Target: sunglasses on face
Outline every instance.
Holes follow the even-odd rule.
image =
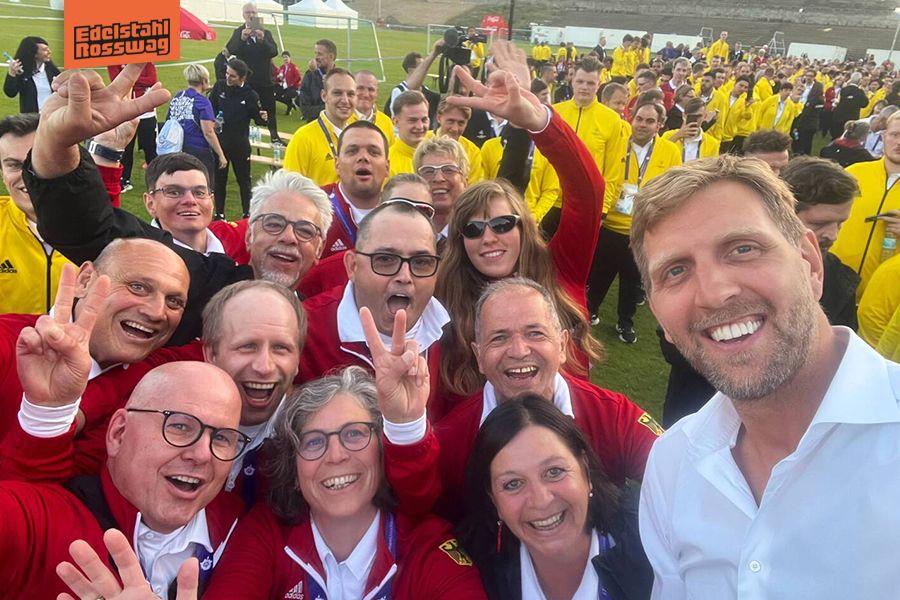
[[[488,226],[494,234],[504,234],[510,232],[518,223],[521,218],[517,215],[503,215],[491,219],[487,221],[479,220],[470,221],[463,226],[462,231],[463,238],[472,239],[482,238]]]
[[[263,231],[270,235],[279,235],[285,230],[288,225],[292,226],[295,235],[299,241],[304,242],[310,241],[316,237],[321,235],[321,229],[314,224],[306,220],[290,221],[281,215],[274,213],[267,213],[256,216],[252,219],[250,223],[260,222]]]

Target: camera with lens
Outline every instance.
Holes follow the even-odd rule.
[[[444,40],[443,54],[448,59],[455,64],[465,66],[470,63],[471,51],[465,44],[468,42],[473,45],[479,43],[485,43],[487,40],[485,36],[478,34],[469,36],[464,28],[458,26],[446,29],[443,36]]]

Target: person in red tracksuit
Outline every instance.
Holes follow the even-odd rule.
[[[458,544],[448,523],[430,516],[414,520],[392,511],[389,488],[383,474],[380,437],[382,425],[372,378],[360,367],[349,367],[340,373],[306,385],[288,400],[277,422],[268,504],[259,504],[239,523],[204,597],[212,599],[383,598],[406,600],[426,598],[485,598],[477,569]],[[409,359],[425,371],[427,366],[410,341]],[[402,340],[402,327],[395,333]]]
[[[126,145],[122,159],[121,185],[127,191],[132,188],[131,181],[132,169],[134,161],[134,147],[136,142],[144,154],[144,163],[149,164],[156,156],[157,116],[155,109],[141,115],[138,123],[136,135]],[[147,62],[144,66],[139,77],[132,90],[132,98],[139,98],[151,87],[159,81],[156,68],[153,63]],[[107,67],[110,81],[114,80],[125,65],[111,65]]]
[[[37,483],[25,479],[0,481],[0,590],[12,598],[49,598],[67,590],[56,574],[57,564],[66,559],[71,541],[85,539],[105,563],[109,560],[101,538],[107,528],[120,528],[133,543],[149,584],[157,595],[166,595],[181,562],[194,555],[201,567],[200,586],[204,586],[243,507],[238,499],[219,494],[231,461],[247,443],[237,430],[241,402],[234,384],[220,369],[192,361],[164,365],[149,373],[136,388],[126,408],[115,412],[107,438],[109,460],[99,476],[73,478],[60,470],[57,481]],[[71,455],[78,400],[86,385],[92,361],[88,348],[92,329],[102,325],[96,317],[110,283],[104,276],[81,302],[85,309],[72,321],[71,310],[74,288],[74,269],[66,265],[53,316],[42,316],[34,326],[22,329],[16,349],[18,369],[23,391],[18,419],[22,427],[22,442],[34,453],[48,458]],[[103,597],[95,588],[91,596]]]
[[[466,467],[479,428],[492,410],[505,401],[527,395],[537,395],[551,402],[565,414],[571,416],[598,456],[608,478],[617,485],[623,485],[626,479],[641,480],[650,448],[662,430],[649,415],[622,395],[596,386],[584,380],[561,375],[559,370],[565,359],[566,337],[554,308],[552,294],[533,281],[521,278],[509,278],[495,283],[487,288],[478,303],[476,318],[480,325],[475,342],[477,363],[488,380],[483,390],[458,405],[429,432],[420,427],[416,434],[397,439],[389,436],[386,445],[386,471],[399,498],[411,505],[405,495],[415,499],[421,511],[428,511],[440,497],[436,512],[454,520],[461,516]],[[439,459],[435,465],[419,445],[430,447],[436,443],[440,447]]]
[[[457,200],[451,219],[436,292],[451,314],[452,324],[444,344],[441,368],[442,385],[455,394],[465,397],[475,392],[485,382],[471,355],[471,344],[474,340],[473,308],[482,289],[491,281],[517,274],[532,278],[553,291],[565,328],[571,331],[568,372],[586,378],[590,362],[598,359],[597,344],[591,336],[587,318],[585,288],[593,260],[585,250],[595,243],[599,231],[605,183],[585,145],[568,125],[550,108],[545,106],[526,88],[517,88],[515,101],[496,95],[485,97],[450,97],[453,103],[486,110],[499,118],[507,118],[511,125],[527,131],[535,148],[546,157],[559,176],[562,193],[562,210],[559,227],[550,241],[545,244],[519,193],[494,181],[486,181],[469,187]],[[506,51],[494,48],[502,53],[501,63],[512,69],[524,70]],[[458,74],[469,89],[480,89],[461,69]],[[530,145],[526,138],[521,155],[523,165]],[[512,137],[504,153],[511,153]],[[500,78],[491,93],[500,89]]]
[[[375,316],[379,331],[388,336],[392,330],[396,313],[403,310],[408,317],[407,337],[416,340],[431,367],[436,369],[439,362],[440,346],[439,342],[449,318],[441,304],[432,297],[439,259],[436,255],[435,235],[430,222],[415,206],[407,202],[391,202],[378,206],[361,222],[356,249],[347,252],[343,260],[350,279],[346,286],[322,293],[304,302],[309,324],[307,342],[301,355],[298,381],[306,382],[348,365],[357,365],[372,370],[372,362],[358,313],[360,308],[368,307]]]

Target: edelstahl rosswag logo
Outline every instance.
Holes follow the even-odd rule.
[[[74,53],[76,59],[85,59],[154,54],[160,56],[168,56],[170,49],[170,40],[172,28],[172,20],[167,18],[144,21],[132,21],[124,23],[115,23],[108,25],[87,25],[74,27]]]

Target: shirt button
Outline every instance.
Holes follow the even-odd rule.
[[[753,560],[749,562],[749,568],[751,572],[756,573],[760,572],[762,566],[760,562],[755,560]]]

